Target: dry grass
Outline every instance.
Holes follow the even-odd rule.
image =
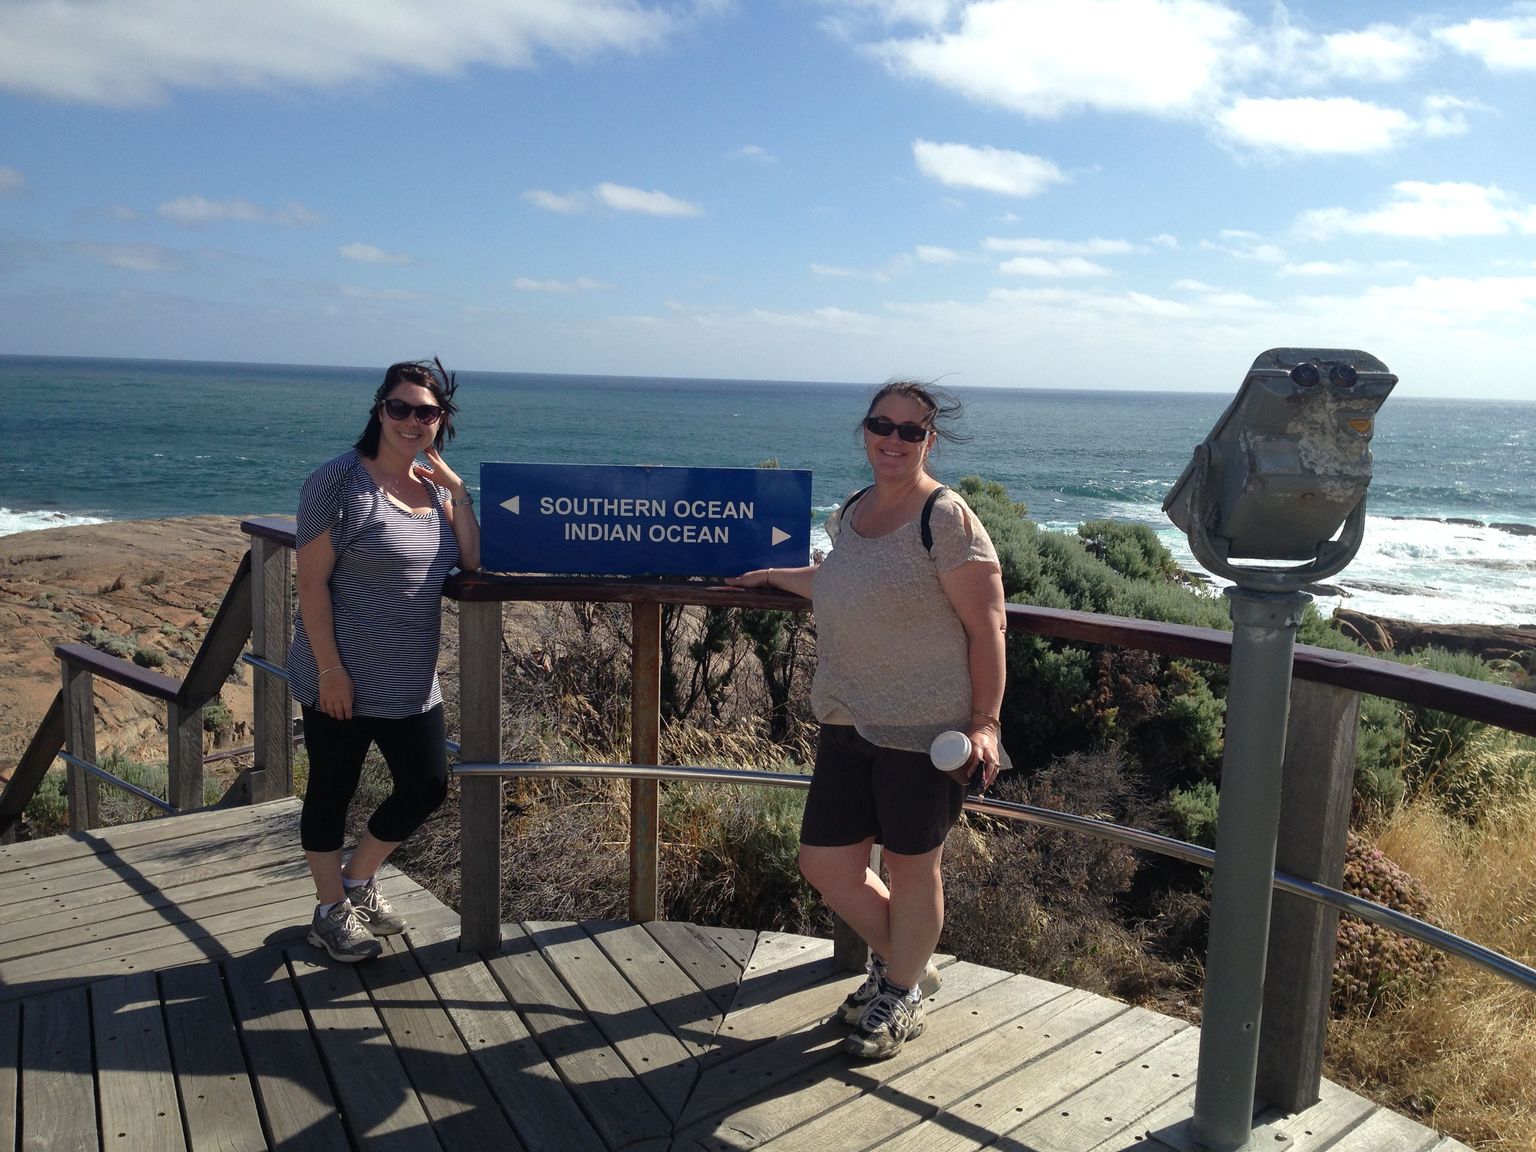
[[[1488,1152],[1533,1152],[1536,1138],[1536,994],[1463,962],[1452,961],[1436,986],[1372,1018],[1338,1020],[1329,1026],[1328,1078]],[[1536,798],[1484,813],[1475,829],[1424,804],[1401,810],[1380,833],[1377,845],[1394,861],[1423,881],[1433,894],[1435,923],[1528,964],[1536,963]]]

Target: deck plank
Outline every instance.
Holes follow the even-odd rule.
[[[440,1141],[445,1147],[457,1149],[510,1149],[520,1152],[523,1147],[473,1062],[467,1059],[468,1050],[404,941],[398,937],[384,939],[385,952],[379,959],[356,967]]]
[[[705,935],[696,931],[692,925],[663,922],[652,922],[642,926],[649,936],[659,944],[673,960],[706,994],[721,1014],[731,1006],[740,979],[742,965]]]
[[[479,954],[458,952],[456,928],[428,934],[411,932],[410,944],[428,979],[521,1140],[531,1152],[558,1148],[565,1152],[608,1152],[606,1146],[537,1044]]]
[[[391,1152],[441,1152],[442,1147],[401,1060],[354,967],[335,963],[318,950],[289,948],[286,954],[296,987],[309,1019],[346,1125],[356,1146],[362,1150],[387,1149]]]
[[[698,1068],[688,1049],[676,1038],[605,953],[577,923],[527,922],[523,927],[592,1021],[671,1122],[678,1118],[697,1079]]]
[[[1185,1083],[1183,1075],[1198,1055],[1199,1031],[1188,1025],[1150,1049],[1122,1062],[1105,1076],[1016,1127],[993,1146],[999,1152],[1074,1152],[1127,1136],[1133,1140],[1147,1130],[1141,1120],[1168,1101],[1181,1096]]]
[[[289,1152],[328,1152],[347,1147],[347,1139],[328,1080],[281,949],[266,948],[227,962],[224,969],[234,1013],[238,1022],[265,1131],[274,1146]]]
[[[690,1055],[695,1059],[714,1046],[724,1012],[716,1008],[714,1002],[643,926],[624,922],[595,920],[583,922],[582,927]]]
[[[503,926],[503,950],[487,962],[509,1001],[518,1011],[546,1057],[556,1067],[589,1120],[610,1148],[623,1148],[643,1140],[666,1137],[672,1124],[646,1091],[626,1074],[624,1060],[613,1050],[545,960],[532,939],[518,925]]]
[[[60,894],[47,901],[37,900],[9,906],[0,927],[0,956],[24,955],[16,943],[88,920],[103,923],[139,912],[167,907],[216,892],[227,885],[232,864],[226,856],[197,866],[170,870],[149,893],[120,884],[110,883]],[[239,871],[257,884],[283,878],[286,870],[306,867],[291,844],[242,856]]]
[[[1026,1120],[1052,1107],[1059,1108],[1064,1100],[1113,1070],[1120,1062],[1139,1056],[1186,1025],[1143,1009],[1128,1008],[1094,998],[1089,1003],[1105,1018],[1086,1032],[1022,1062],[1012,1053],[1002,1059],[978,1060],[980,1087],[949,1103],[935,1124],[917,1128],[911,1127],[881,1146],[889,1152],[957,1152],[985,1147]],[[922,1087],[931,1093],[931,1080],[925,1075]],[[999,1078],[995,1075],[1003,1069],[1011,1069]],[[1051,1035],[1041,1029],[1041,1039]]]
[[[19,1065],[23,1097],[20,1147],[25,1152],[97,1152],[99,1144],[92,1062],[90,1008],[84,987],[44,995],[22,1005],[22,1041]]]
[[[954,1096],[976,1084],[971,1067],[978,1051],[972,1044],[1014,1035],[1007,1025],[1035,1013],[1059,1012],[1072,993],[1045,982],[967,964],[940,991],[948,997],[934,1007],[928,1029],[893,1058],[873,1063],[844,1056],[838,1048],[850,1029],[834,1020],[759,1050],[733,1064],[747,1091],[711,1079],[712,1096],[699,1098],[696,1115],[723,1113],[688,1131],[722,1147],[749,1148],[767,1144],[789,1148],[846,1147],[869,1131],[877,1138],[899,1131],[903,1124],[874,1093],[897,1094],[887,1086],[917,1067],[954,1067],[958,1085],[946,1090]],[[937,1066],[935,1060],[962,1050],[966,1055]],[[936,1111],[932,1099],[917,1105],[922,1114]],[[795,1136],[777,1145],[778,1139],[793,1130]]]
[[[15,1152],[17,1135],[19,1092],[19,1068],[21,1013],[20,1007],[17,1003],[0,1004],[0,1152]]]
[[[163,1152],[187,1148],[155,975],[146,971],[97,984],[90,990],[102,1132],[106,1146],[126,1152]]]
[[[86,860],[144,845],[159,845],[211,833],[224,833],[224,838],[258,836],[267,824],[297,827],[301,801],[291,798],[235,808],[207,808],[202,811],[94,829],[88,833],[71,833],[0,846],[0,874],[5,874],[6,887],[21,881],[8,873],[47,868],[49,873],[67,860]]]
[[[193,1152],[259,1152],[267,1147],[251,1083],[251,1078],[228,1001],[223,977],[216,963],[172,969],[161,976],[160,983],[170,1051],[178,1076],[189,1147]]]

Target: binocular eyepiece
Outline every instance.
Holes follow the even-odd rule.
[[[1292,368],[1289,374],[1292,381],[1300,387],[1309,389],[1318,385],[1322,377],[1322,364],[1313,361],[1298,364]],[[1335,386],[1342,389],[1349,389],[1354,387],[1358,380],[1358,371],[1352,364],[1337,362],[1327,365],[1329,381]]]

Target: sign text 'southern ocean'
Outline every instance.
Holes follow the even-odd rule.
[[[597,575],[671,575],[726,576],[761,567],[794,567],[808,564],[811,515],[811,473],[805,470],[509,463],[481,463],[482,561],[486,571]]]

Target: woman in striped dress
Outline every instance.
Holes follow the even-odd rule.
[[[479,529],[464,481],[444,460],[440,450],[453,435],[455,379],[435,360],[392,364],[375,396],[367,425],[353,448],[317,468],[301,491],[296,534],[299,611],[288,666],[292,692],[301,705],[309,771],[301,823],[302,844],[319,899],[307,939],[339,961],[356,963],[382,951],[375,937],[401,932],[406,924],[379,893],[374,877],[391,852],[426,820],[446,796],[447,768],[442,697],[437,675],[443,581],[454,567],[472,571],[479,567]],[[365,756],[376,743],[394,783],[344,864],[342,852],[347,808],[357,788]]]

